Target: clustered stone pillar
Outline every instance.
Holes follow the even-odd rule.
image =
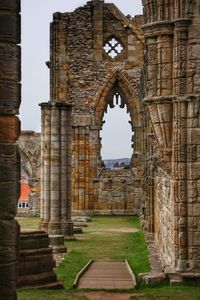
[[[16,299],[16,286],[17,252],[19,232],[19,227],[15,218],[20,189],[19,181],[20,179],[20,161],[16,142],[20,133],[20,120],[15,116],[18,112],[20,101],[20,94],[21,88],[19,83],[21,79],[20,68],[20,46],[16,45],[20,43],[20,0],[14,0],[12,1],[0,1],[0,85],[0,296],[1,300],[12,300]]]
[[[183,271],[188,268],[188,246],[187,205],[187,146],[187,107],[188,105],[185,96],[187,93],[187,71],[188,27],[191,21],[188,19],[182,19],[175,21],[175,52],[174,83],[174,94],[178,96],[174,102],[174,135],[173,146],[174,144],[173,153],[173,162],[174,196],[175,202],[174,207],[175,221],[175,252],[176,266],[179,271]]]
[[[71,220],[71,164],[70,160],[71,142],[71,106],[67,105],[62,102],[56,103],[41,103],[42,115],[42,143],[41,147],[42,157],[41,186],[41,220],[40,227],[48,232],[52,243],[54,243],[56,235],[59,240],[62,240],[60,236],[71,237],[73,236],[73,224]],[[63,250],[62,245],[57,248],[58,252]]]

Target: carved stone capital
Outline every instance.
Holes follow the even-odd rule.
[[[145,98],[144,101],[150,116],[153,127],[153,130],[156,138],[157,144],[160,154],[160,161],[162,165],[165,165],[166,169],[170,169],[171,167],[172,140],[172,110],[172,97],[156,97],[152,98]]]

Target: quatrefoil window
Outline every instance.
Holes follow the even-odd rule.
[[[124,48],[121,43],[117,38],[113,37],[109,39],[105,44],[103,48],[107,55],[113,59],[114,59],[122,52]]]

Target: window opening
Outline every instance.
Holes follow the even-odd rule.
[[[129,113],[129,108],[119,90],[115,85],[112,91],[108,98],[107,107],[106,106],[103,122],[103,127],[101,132],[102,146],[101,150],[102,162],[102,167],[108,168],[115,169],[129,168],[131,159],[133,152],[133,148],[132,143],[134,134],[132,131],[130,116],[130,114],[126,115],[124,109],[126,108],[127,113]]]
[[[106,54],[113,59],[114,59],[123,51],[124,47],[123,48],[122,44],[117,38],[113,37],[109,39],[105,44],[103,48]]]

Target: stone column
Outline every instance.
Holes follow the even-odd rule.
[[[61,230],[60,215],[61,217],[60,203],[61,199],[60,198],[60,181],[61,177],[60,170],[61,163],[60,150],[60,110],[54,105],[52,105],[51,110],[51,132],[50,155],[50,163],[51,167],[50,184],[50,197],[51,201],[50,214],[50,221],[48,227],[49,234],[59,234]]]
[[[15,115],[19,112],[21,88],[20,83],[21,78],[20,69],[20,47],[16,45],[20,43],[20,0],[14,0],[12,1],[0,1],[0,12],[1,16],[0,33],[0,238],[0,296],[1,300],[12,300],[17,299],[16,292],[16,278],[17,254],[19,231],[18,223],[15,219],[17,204],[20,194],[20,187],[19,183],[20,177],[20,160],[16,143],[20,133],[20,121]]]
[[[31,216],[39,216],[40,214],[40,184],[37,178],[32,177],[32,178],[29,179],[29,183],[31,191],[29,194],[29,211]],[[41,175],[43,171],[44,170],[41,170]]]
[[[60,150],[61,160],[61,177],[60,181],[61,187],[61,213],[62,233],[65,237],[69,236],[73,236],[73,224],[71,220],[71,106],[63,104],[61,108],[60,122],[61,130],[60,128],[61,140]]]
[[[175,225],[175,252],[176,268],[180,271],[185,271],[188,267],[188,251],[187,212],[187,161],[187,102],[184,96],[187,94],[187,71],[188,31],[188,27],[190,23],[189,19],[180,19],[175,22],[175,32],[174,67],[174,94],[178,96],[174,101],[174,122],[173,126],[174,130],[173,141],[173,176],[174,182],[173,186],[174,190],[174,197],[175,205],[174,203]]]
[[[62,252],[66,251],[64,244],[64,236],[73,238],[73,224],[71,220],[71,166],[68,164],[71,159],[70,151],[71,145],[71,107],[63,102],[57,102],[55,103],[45,103],[41,104],[43,117],[42,118],[44,126],[42,128],[43,143],[42,148],[42,160],[43,176],[41,184],[41,188],[43,192],[43,197],[41,200],[41,206],[43,210],[42,214],[43,218],[41,221],[40,227],[45,230],[50,234],[51,245],[53,246],[55,252]]]
[[[46,232],[48,229],[48,225],[50,218],[50,176],[51,172],[50,159],[50,155],[51,127],[51,108],[49,103],[43,103],[39,106],[41,106],[42,120],[41,135],[41,173],[41,207],[41,217],[40,228],[45,230]]]
[[[147,93],[148,97],[158,96],[157,95],[157,89],[158,65],[157,58],[158,60],[157,45],[157,37],[153,36],[154,37],[149,36],[146,41],[147,45],[148,64],[147,75]]]

